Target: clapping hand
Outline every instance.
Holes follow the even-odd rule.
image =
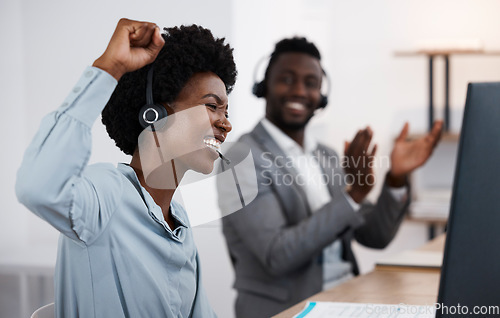
[[[408,140],[409,124],[406,122],[396,141],[391,154],[391,168],[388,176],[388,180],[394,182],[393,186],[401,185],[401,183],[406,177],[409,174],[417,168],[423,165],[429,158],[440,139],[443,123],[442,121],[435,121],[431,132],[420,138],[412,140]]]
[[[370,150],[370,144],[373,136],[373,132],[370,127],[365,128],[367,129],[359,130],[351,142],[345,142],[344,159],[343,165],[349,187],[347,191],[348,193],[355,202],[360,203],[373,188],[375,181],[373,170],[373,162],[377,148],[377,145],[373,145]]]
[[[391,168],[387,176],[387,182],[390,187],[400,187],[404,185],[408,174],[424,164],[429,158],[440,139],[443,121],[436,121],[433,126],[431,132],[422,137],[412,140],[408,140],[409,124],[406,122],[397,139],[391,154]],[[352,142],[345,142],[345,149],[344,168],[349,186],[347,191],[354,201],[360,203],[372,189],[374,185],[375,179],[373,172],[373,163],[377,147],[375,144],[369,150],[373,133],[369,126],[365,129],[358,131]]]

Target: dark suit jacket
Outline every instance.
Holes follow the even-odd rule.
[[[401,222],[409,202],[397,202],[384,186],[376,205],[364,202],[359,211],[355,212],[346,198],[343,168],[340,167],[339,156],[331,149],[320,145],[316,151],[324,177],[328,179],[328,187],[332,200],[313,214],[311,213],[304,190],[296,181],[297,172],[288,161],[286,156],[267,132],[260,122],[251,133],[241,136],[239,141],[248,145],[252,152],[255,164],[258,192],[256,198],[242,209],[223,218],[223,231],[236,275],[234,286],[237,290],[236,313],[238,318],[267,317],[276,314],[312,295],[321,291],[323,282],[322,263],[322,250],[337,239],[341,239],[343,250],[343,259],[351,263],[354,275],[360,273],[351,247],[351,239],[355,239],[363,245],[374,248],[384,248],[394,237]],[[229,189],[218,181],[219,201],[222,209],[225,195]],[[246,180],[238,180],[243,184]]]

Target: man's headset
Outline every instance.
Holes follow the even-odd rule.
[[[147,75],[146,101],[147,103],[143,106],[139,112],[139,122],[143,128],[151,127],[154,132],[156,126],[157,129],[159,124],[153,125],[157,122],[162,119],[167,117],[167,110],[163,105],[154,103],[153,98],[152,85],[153,87],[153,71],[154,67],[152,63]]]
[[[259,61],[254,70],[254,84],[252,88],[252,92],[256,97],[261,98],[266,96],[267,90],[265,77],[262,81],[257,81],[257,73],[259,68],[264,61],[271,59],[268,57],[264,57]],[[322,69],[323,76],[327,85],[327,90],[326,94],[321,94],[320,101],[318,105],[318,109],[326,107],[328,103],[328,96],[330,93],[330,81],[328,76],[326,72]]]

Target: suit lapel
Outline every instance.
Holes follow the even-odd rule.
[[[293,166],[291,160],[277,144],[274,140],[269,134],[260,122],[254,129],[251,133],[253,137],[260,145],[263,151],[268,153],[270,158],[279,165],[275,169],[281,169],[284,176],[287,174],[293,177],[293,180],[297,180],[298,172]],[[307,199],[306,193],[302,186],[301,186],[294,181],[291,186],[292,186],[297,190],[305,204],[309,216],[311,213]],[[286,203],[287,198],[283,198]]]

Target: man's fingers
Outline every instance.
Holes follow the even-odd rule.
[[[372,160],[371,156],[373,156],[376,152],[377,146],[370,147],[370,144],[373,137],[373,131],[369,126],[362,130],[358,131],[353,141],[349,145],[347,142],[345,143],[346,149],[346,155],[350,161],[353,161],[353,163],[359,163],[362,157],[368,157],[368,160]],[[366,167],[362,167],[358,166],[357,169],[366,169]]]
[[[439,120],[435,122],[432,129],[431,134],[436,137],[440,135],[442,130],[443,122],[442,120]]]
[[[370,127],[366,127],[368,128],[358,131],[358,132],[355,137],[351,143],[350,152],[351,155],[358,156],[364,155],[366,154],[373,135],[373,132]]]
[[[350,145],[351,144],[347,141],[345,141],[344,144],[344,154],[347,154],[348,149]]]
[[[402,141],[406,140],[407,136],[408,136],[409,128],[409,123],[407,122],[406,121],[399,135],[396,140],[397,141]]]
[[[373,132],[369,126],[367,128],[362,131],[362,135],[361,136],[359,145],[363,155],[367,154],[368,153],[368,149],[370,145],[373,136]]]
[[[363,130],[358,130],[354,138],[353,137],[353,141],[359,139],[363,132]]]
[[[439,120],[434,123],[432,130],[430,134],[433,147],[435,147],[439,141],[441,137],[442,132],[443,122],[442,120]]]
[[[365,133],[367,138],[366,143],[366,148],[367,150],[369,146],[373,137],[373,133],[372,129],[368,126],[365,131],[367,132]]]
[[[346,150],[349,150],[350,153],[352,153],[358,144],[359,144],[362,132],[362,130],[358,130],[358,131],[353,139],[348,145],[353,147],[347,147]]]
[[[373,144],[375,145],[373,146],[369,156],[372,157],[374,157],[376,153],[377,149],[377,144]]]

